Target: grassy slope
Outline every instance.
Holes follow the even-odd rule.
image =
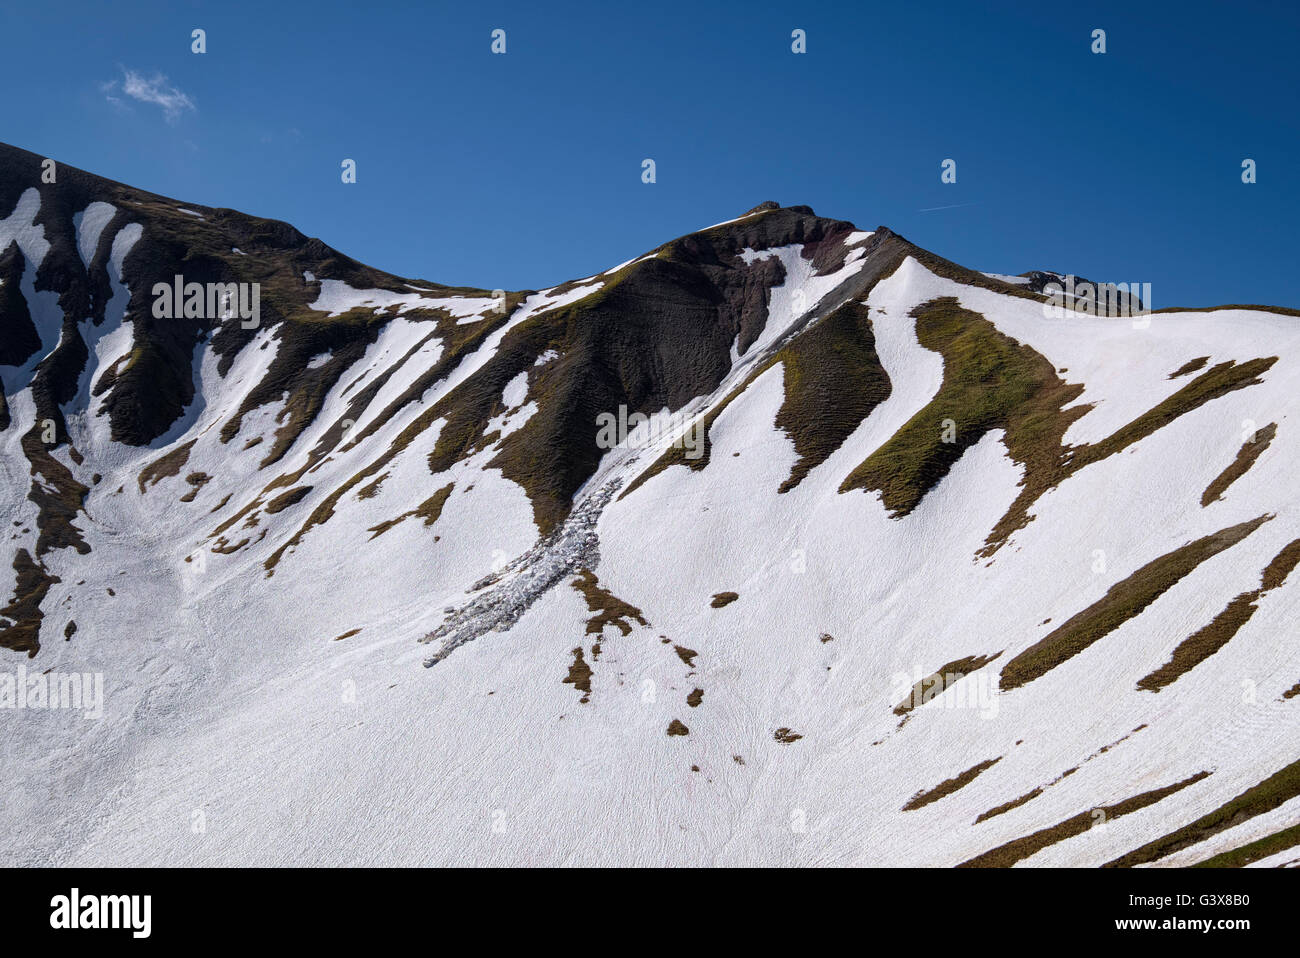
[[[1209,813],[1108,863],[1104,867],[1130,867],[1151,863],[1204,840],[1235,825],[1269,811],[1300,795],[1300,760],[1290,764]]]
[[[1239,542],[1271,517],[1262,516],[1196,540],[1153,560],[1111,587],[1103,597],[1073,616],[1042,639],[1010,660],[1001,672],[1000,685],[1003,690],[1018,688],[1040,677],[1084,650],[1139,614],[1160,596],[1202,563]]]
[[[1064,432],[1091,407],[1072,405],[1084,388],[1061,381],[1046,358],[1002,333],[982,315],[962,308],[954,297],[942,297],[913,309],[920,345],[940,353],[944,361],[944,379],[933,400],[844,479],[840,492],[858,489],[881,492],[883,504],[897,517],[906,516],[949,471],[964,452],[991,430],[1001,429],[1009,456],[1025,469],[1017,498],[987,538],[981,555],[990,556],[1031,519],[1030,508],[1042,494],[1079,470],[1119,452],[1214,399],[1258,382],[1278,357],[1257,358],[1240,364],[1230,361],[1214,366],[1101,442],[1071,447],[1064,444]]]

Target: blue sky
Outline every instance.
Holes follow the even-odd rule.
[[[972,268],[1008,273],[1046,267],[1111,282],[1151,282],[1154,307],[1252,301],[1300,307],[1299,5],[1287,2],[1044,4],[1040,3],[424,3],[63,2],[8,4],[0,15],[0,71],[7,93],[2,141],[178,199],[286,220],[362,261],[410,277],[490,288],[539,288],[603,270],[683,233],[733,217],[764,200],[803,205],[869,229],[886,224],[919,244]],[[506,29],[507,54],[490,53],[491,30]],[[357,160],[357,184],[340,182],[342,159]],[[1094,27],[1108,32],[1105,55],[1089,52]],[[195,27],[207,30],[207,54],[189,52]],[[790,52],[794,28],[807,31],[807,54]],[[1241,183],[1241,161],[1258,163],[1258,183]],[[945,158],[957,160],[957,183],[939,182]],[[657,183],[641,183],[642,159],[657,163]]]

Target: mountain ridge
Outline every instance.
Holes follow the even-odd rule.
[[[1284,308],[1050,316],[1049,272],[1012,279],[966,269],[897,235],[766,201],[737,218],[674,239],[602,273],[539,290],[483,290],[399,277],[361,264],[286,224],[167,199],[64,167],[45,185],[37,155],[0,146],[0,501],[10,530],[0,655],[54,673],[103,674],[110,708],[99,723],[5,711],[4,757],[21,782],[5,820],[40,824],[11,862],[326,863],[362,843],[377,862],[895,863],[1174,863],[1203,860],[1260,842],[1278,854],[1300,799],[1293,766],[1300,657],[1279,638],[1299,606],[1293,466],[1300,332]],[[201,290],[259,284],[260,315],[155,309],[178,275]],[[197,808],[248,827],[207,839],[172,824]],[[63,800],[42,805],[35,782],[62,782]],[[247,783],[275,777],[276,800]],[[500,809],[512,825],[501,833],[485,826]],[[594,820],[609,840],[587,841]]]

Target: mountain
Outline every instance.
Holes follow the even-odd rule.
[[[601,273],[543,290],[478,290],[395,276],[364,265],[281,222],[170,200],[60,165],[51,184],[40,156],[0,146],[0,500],[10,531],[0,628],[0,751],[10,778],[2,820],[14,836],[5,864],[673,864],[1078,865],[1294,864],[1300,857],[1300,649],[1291,638],[1300,600],[1294,422],[1300,398],[1300,312],[1258,305],[1099,316],[1074,277],[1037,269],[1015,277],[965,269],[898,236],[769,202]]]

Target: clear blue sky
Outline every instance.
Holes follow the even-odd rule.
[[[1154,307],[1250,301],[1300,307],[1300,3],[677,3],[432,3],[62,1],[5,4],[0,16],[0,73],[6,93],[1,140],[178,199],[283,219],[366,263],[407,276],[491,288],[538,288],[601,271],[676,236],[734,216],[764,200],[808,206],[868,229],[883,223],[935,252],[973,268],[1011,273],[1045,267],[1111,282],[1151,282]],[[342,159],[358,161],[358,183],[340,183]],[[207,54],[190,53],[190,31],[207,30]],[[1257,160],[1258,183],[1241,184],[1241,160]],[[1107,30],[1107,54],[1090,53],[1092,29]],[[507,54],[490,53],[490,32],[507,30]],[[957,184],[939,182],[944,158],[957,160]],[[658,183],[641,183],[641,160],[656,160]],[[807,30],[807,54],[790,52],[794,28]]]

